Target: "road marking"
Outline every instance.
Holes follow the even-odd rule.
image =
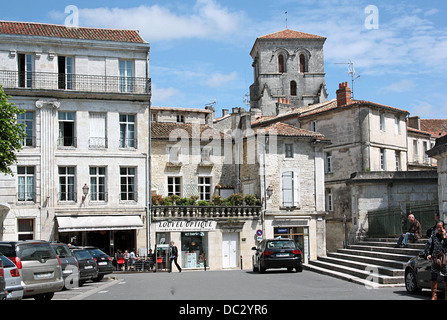
[[[87,297],[104,290],[105,289],[121,282],[123,280],[121,279],[114,279],[110,282],[105,284],[97,288],[93,289],[81,294],[71,298],[68,300],[81,300]]]

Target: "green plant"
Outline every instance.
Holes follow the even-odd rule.
[[[209,206],[210,204],[208,201],[204,200],[200,200],[199,202],[198,200],[198,205],[201,206]]]
[[[243,205],[244,198],[243,194],[239,193],[235,194],[233,194],[228,197],[228,199],[232,206],[239,206]]]
[[[211,197],[211,201],[213,205],[217,206],[221,206],[223,202],[222,197],[219,195],[214,195]]]
[[[249,194],[244,197],[244,201],[247,206],[255,206],[260,204],[260,199],[258,199],[255,195]]]
[[[196,205],[197,201],[199,198],[199,196],[195,195],[191,195],[189,199],[190,205]]]
[[[152,205],[157,205],[155,206],[162,205],[164,199],[163,198],[161,195],[154,194],[153,196],[152,194]]]
[[[181,198],[179,201],[178,203],[177,201],[177,205],[190,205],[190,199],[188,198]]]

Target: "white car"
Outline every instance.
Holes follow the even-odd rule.
[[[2,254],[0,254],[0,258],[3,262],[4,276],[6,284],[5,290],[7,293],[6,300],[15,300],[22,299],[24,291],[19,270],[13,262]]]

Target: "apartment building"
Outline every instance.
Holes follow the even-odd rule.
[[[9,209],[3,210],[0,219],[0,240],[34,239],[59,240],[80,245],[95,244],[112,254],[116,249],[129,249],[146,246],[148,160],[149,144],[148,135],[149,109],[151,93],[149,73],[149,45],[137,31],[67,27],[58,25],[1,21],[0,26],[0,83],[13,102],[26,112],[17,119],[26,125],[26,137],[23,142],[23,150],[17,154],[18,163],[13,168],[14,176],[0,176],[0,202],[9,204]]]

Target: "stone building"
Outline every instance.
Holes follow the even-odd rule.
[[[138,246],[146,247],[146,232],[145,228],[148,198],[147,182],[149,105],[151,96],[149,72],[149,46],[136,31],[83,28],[71,28],[63,26],[37,23],[5,22],[0,23],[0,83],[13,102],[26,112],[18,117],[18,122],[25,124],[27,135],[23,142],[23,150],[17,154],[18,163],[13,168],[14,176],[0,175],[0,201],[10,206],[0,214],[0,240],[34,239],[59,240],[76,244],[94,244],[111,253],[116,249],[131,249]]]
[[[325,86],[324,59],[323,46],[326,38],[319,36],[286,29],[281,31],[266,35],[257,38],[250,53],[253,59],[254,82],[250,87],[250,106],[253,113],[259,112],[263,115],[277,115],[277,109],[277,102],[288,102],[291,107],[295,108],[326,101],[327,97]]]

